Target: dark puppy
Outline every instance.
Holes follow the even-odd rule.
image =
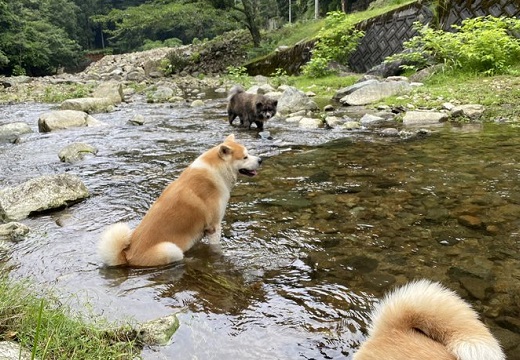
[[[250,129],[252,124],[254,122],[259,130],[263,130],[264,122],[273,117],[277,111],[277,101],[260,94],[250,94],[245,92],[244,89],[239,86],[234,86],[230,91],[228,99],[229,101],[227,109],[230,126],[236,117],[240,117],[240,124]]]

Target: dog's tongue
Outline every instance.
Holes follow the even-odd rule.
[[[255,170],[240,169],[239,172],[240,173],[244,175],[252,177],[256,175],[257,175],[257,171]]]

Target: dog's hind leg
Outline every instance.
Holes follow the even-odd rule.
[[[155,266],[166,265],[178,261],[182,260],[184,256],[182,251],[176,244],[169,242],[164,241],[154,246],[147,250],[141,255],[138,258],[134,257],[131,261],[131,265],[140,266]]]

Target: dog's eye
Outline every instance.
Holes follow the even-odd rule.
[[[249,158],[247,157],[249,156],[244,156],[243,160],[244,158],[244,160]]]

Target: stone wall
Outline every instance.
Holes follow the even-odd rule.
[[[516,0],[445,0],[445,4],[439,7],[439,13],[441,21],[440,25],[443,30],[451,30],[451,25],[455,24],[460,25],[463,19],[489,15],[497,17],[503,16],[520,18],[520,1]]]
[[[408,40],[416,34],[412,24],[417,21],[424,23],[432,22],[444,30],[451,30],[451,25],[456,24],[460,25],[463,19],[489,15],[497,17],[504,16],[520,18],[520,0],[449,0],[433,1],[420,1],[400,8],[359,24],[359,28],[365,32],[365,36],[356,50],[349,59],[348,64],[354,72],[364,72],[379,64],[388,56],[402,51],[404,42]],[[439,15],[436,19],[432,8]]]
[[[399,52],[403,50],[403,42],[414,36],[416,32],[413,27],[414,22],[419,21],[426,23],[431,22],[435,16],[429,7],[418,2],[397,9],[361,23],[356,27],[366,33],[362,39],[356,50],[350,57],[348,62],[349,66],[353,71],[362,73],[379,64],[388,56]]]

